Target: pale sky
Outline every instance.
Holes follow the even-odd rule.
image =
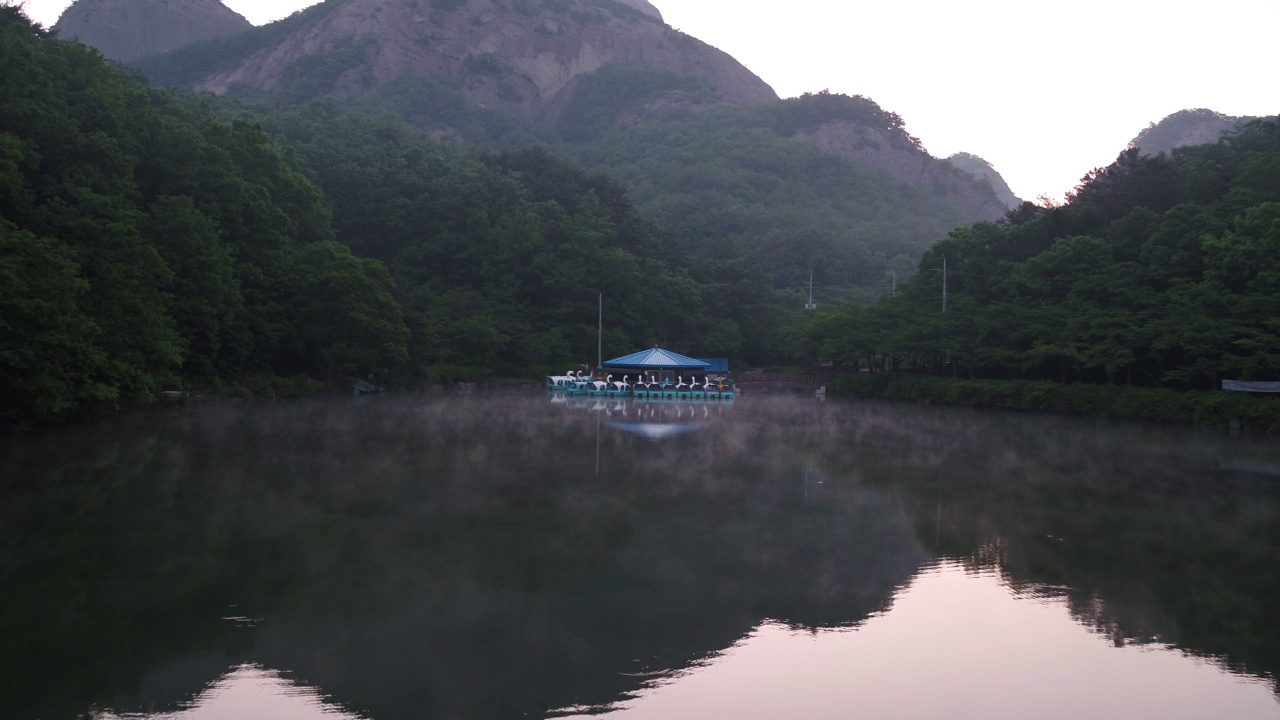
[[[1143,127],[1179,110],[1204,107],[1231,115],[1280,115],[1280,54],[1275,41],[1280,28],[1280,0],[1075,0],[1069,3],[1034,0],[786,0],[651,0],[663,13],[668,24],[728,52],[771,85],[783,98],[819,90],[863,95],[903,117],[907,128],[938,158],[966,150],[991,162],[1020,197],[1032,200],[1043,193],[1059,199],[1091,168],[1108,165]],[[224,0],[227,5],[258,25],[316,3],[312,0]],[[32,19],[50,26],[71,0],[26,0],[25,9]]]

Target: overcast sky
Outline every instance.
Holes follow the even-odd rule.
[[[1089,169],[1109,164],[1140,130],[1177,110],[1204,107],[1231,115],[1280,115],[1280,54],[1275,41],[1280,28],[1280,0],[1075,0],[1069,3],[1034,0],[680,0],[653,0],[670,25],[730,53],[786,97],[819,90],[863,95],[903,117],[907,127],[935,157],[966,150],[989,160],[1022,198],[1033,199],[1043,193],[1060,199]],[[256,25],[265,23],[315,3],[311,0],[224,0]],[[71,0],[26,0],[25,9],[33,19],[50,26]]]

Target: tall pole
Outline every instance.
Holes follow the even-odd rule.
[[[945,314],[947,310],[947,264],[945,255],[943,255],[943,260],[942,277],[943,281],[942,290],[942,310]]]
[[[603,296],[601,292],[598,299],[599,305],[598,334],[598,346],[597,369],[602,368],[602,317],[603,319],[602,300]]]

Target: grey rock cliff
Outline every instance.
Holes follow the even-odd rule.
[[[923,149],[899,136],[879,128],[847,121],[830,121],[812,131],[801,131],[796,137],[852,162],[881,171],[909,186],[929,188],[938,195],[951,198],[957,205],[983,220],[997,220],[1009,210],[996,195],[976,178],[945,161],[932,157]]]
[[[193,43],[246,31],[254,27],[245,18],[225,6],[218,0],[78,0],[63,13],[53,28],[62,39],[76,41],[96,48],[107,57],[120,62],[128,62],[145,57],[161,54]]]
[[[645,2],[593,2],[578,0],[329,0],[314,13],[314,22],[300,23],[296,31],[231,68],[208,77],[198,84],[199,89],[221,94],[239,87],[272,90],[285,81],[301,61],[327,53],[358,53],[358,59],[341,72],[333,88],[333,95],[359,95],[408,74],[441,79],[460,89],[470,104],[540,121],[553,121],[579,78],[607,64],[636,62],[706,78],[724,103],[768,102],[778,97],[766,83],[728,55],[629,7]]]
[[[989,162],[978,156],[968,153],[960,152],[947,158],[947,162],[978,179],[987,181],[991,186],[997,197],[1011,210],[1020,206],[1023,201],[1017,197],[1004,179]]]

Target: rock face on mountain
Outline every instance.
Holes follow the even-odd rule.
[[[1023,200],[1017,197],[1000,174],[990,163],[978,156],[968,153],[961,152],[953,155],[946,159],[949,163],[963,171],[981,180],[986,180],[991,186],[997,197],[1011,210],[1016,208],[1022,204]]]
[[[123,62],[160,54],[200,41],[231,35],[252,29],[252,24],[242,16],[223,5],[219,0],[77,0],[62,15],[52,29],[63,39],[77,41],[96,48],[109,58]]]
[[[237,61],[230,69],[213,72],[196,84],[199,89],[222,94],[241,88],[273,90],[299,75],[333,77],[329,93],[340,96],[359,95],[406,75],[432,77],[459,89],[471,105],[501,110],[518,117],[546,122],[554,120],[579,78],[609,64],[640,63],[706,79],[723,103],[749,103],[776,100],[774,90],[730,56],[694,38],[674,30],[643,9],[643,0],[626,3],[615,0],[328,0],[292,20],[293,30],[277,41]]]
[[[909,186],[928,189],[940,196],[945,196],[974,215],[975,219],[997,220],[1009,210],[992,192],[978,182],[977,178],[947,162],[933,157],[920,147],[908,141],[902,134],[868,124],[836,120],[825,123],[813,130],[799,132],[795,136],[843,158],[864,166],[882,171]]]
[[[1169,153],[1178,147],[1217,143],[1223,136],[1258,118],[1254,117],[1234,117],[1206,109],[1190,109],[1171,114],[1157,123],[1152,123],[1130,142],[1130,147],[1136,147],[1145,155],[1155,155],[1162,152]]]

